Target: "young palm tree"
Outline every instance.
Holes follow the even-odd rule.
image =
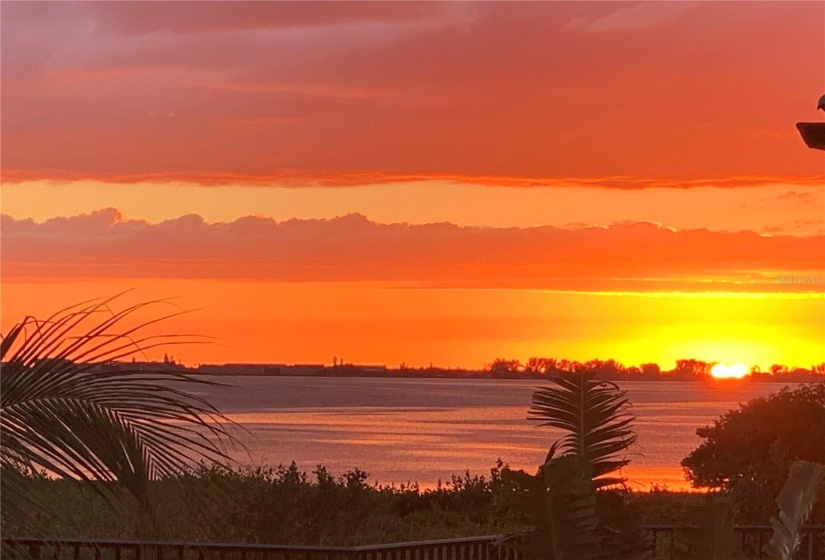
[[[556,451],[561,451],[562,455],[571,455],[590,466],[594,488],[600,488],[621,483],[625,480],[621,477],[607,476],[627,465],[629,461],[619,455],[637,440],[630,427],[635,418],[627,412],[629,401],[626,396],[614,383],[596,380],[593,372],[562,373],[553,379],[555,386],[541,388],[535,391],[528,416],[542,425],[558,428],[564,431],[565,435],[551,446],[548,460],[552,458]]]
[[[637,439],[630,427],[633,417],[627,412],[628,400],[615,384],[596,380],[594,374],[586,372],[562,373],[551,379],[555,385],[535,390],[528,417],[545,425],[561,429],[566,433],[552,445],[544,463],[540,466],[536,475],[509,471],[506,476],[522,491],[525,498],[525,507],[534,529],[530,532],[512,537],[530,556],[544,560],[592,560],[616,557],[601,545],[598,530],[599,520],[596,510],[596,489],[624,482],[622,477],[608,476],[627,464],[627,460],[618,456]]]
[[[228,459],[222,444],[231,439],[224,426],[225,418],[210,404],[186,390],[208,382],[167,370],[147,371],[125,367],[107,368],[105,364],[125,359],[157,346],[196,342],[191,336],[146,334],[147,327],[181,313],[177,312],[127,326],[128,320],[144,308],[164,302],[144,302],[119,311],[110,310],[111,299],[88,302],[59,311],[43,321],[28,316],[6,333],[0,344],[0,475],[4,517],[15,513],[6,508],[31,508],[38,501],[25,493],[22,477],[30,475],[103,481],[89,486],[111,496],[120,484],[144,506],[148,506],[148,482],[186,469],[198,460],[225,464]]]

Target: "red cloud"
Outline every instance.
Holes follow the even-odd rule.
[[[499,184],[548,184],[565,177],[595,178],[607,186],[693,185],[725,177],[822,177],[822,159],[793,134],[793,122],[815,117],[814,101],[821,93],[823,3],[700,3],[685,11],[656,5],[628,8],[592,3],[201,3],[12,3],[3,10],[3,174],[9,176],[77,178],[160,177],[208,183],[213,178],[261,183],[280,177],[340,183],[346,177],[454,176],[464,178],[500,177]]]
[[[199,170],[160,170],[151,173],[131,174],[110,173],[97,175],[94,179],[109,183],[130,184],[146,182],[160,183],[167,182],[181,182],[207,186],[230,185],[296,187],[309,186],[344,187],[424,181],[439,181],[451,183],[483,186],[530,187],[584,187],[611,188],[635,190],[649,188],[691,188],[696,187],[745,188],[779,184],[802,186],[825,186],[825,174],[794,176],[733,176],[688,180],[675,178],[631,177],[518,177],[508,176],[411,173],[397,174],[374,172],[340,172],[314,173],[298,170],[287,170],[277,173],[257,175]],[[67,169],[5,169],[3,173],[3,183],[18,183],[41,180],[66,181],[78,181],[87,177],[84,173]]]
[[[374,223],[358,213],[327,220],[291,220],[283,222],[252,216],[225,223],[208,224],[197,214],[155,224],[122,218],[115,209],[107,209],[87,215],[53,219],[40,223],[3,216],[3,270],[6,277],[185,277],[257,279],[280,281],[400,281],[456,286],[542,287],[572,290],[679,289],[773,290],[776,273],[793,274],[825,270],[825,257],[821,250],[825,236],[793,237],[761,236],[752,232],[727,233],[702,230],[673,231],[647,222],[572,229],[541,227],[508,229],[461,227],[449,223],[419,225]]]

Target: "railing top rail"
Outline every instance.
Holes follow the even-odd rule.
[[[335,546],[288,545],[272,544],[230,543],[155,541],[110,540],[78,539],[50,539],[24,538],[11,537],[1,539],[5,542],[26,546],[35,545],[46,546],[51,545],[97,547],[107,548],[118,547],[125,548],[144,547],[191,548],[229,550],[259,550],[308,552],[354,552],[408,548],[491,543],[503,537],[503,535],[484,535],[486,536],[420,541],[413,541],[385,544],[367,545],[351,547]]]
[[[9,537],[1,540],[5,542],[25,546],[37,545],[44,546],[54,545],[63,546],[75,546],[109,548],[159,547],[174,548],[230,550],[257,550],[310,552],[352,552],[354,547],[326,546],[292,545],[241,543],[184,542],[113,540],[74,539],[45,539]]]
[[[386,544],[366,545],[353,547],[352,550],[357,551],[361,551],[382,550],[400,548],[411,548],[457,544],[475,544],[490,543],[505,537],[505,535],[486,535],[484,536],[420,541],[412,541]]]
[[[679,525],[675,524],[647,524],[642,526],[642,530],[666,530],[692,528],[698,528],[698,525],[688,524],[683,524]],[[772,526],[768,524],[744,524],[740,525],[734,525],[734,530],[754,531],[759,530],[773,530]],[[811,524],[809,525],[803,525],[801,529],[804,531],[816,531],[825,530],[825,524]]]
[[[238,543],[184,542],[78,539],[40,539],[28,537],[6,537],[2,539],[3,543],[25,546],[55,546],[111,548],[161,547],[179,549],[193,549],[235,551],[249,550],[270,551],[330,553],[348,553],[432,547],[455,545],[491,544],[506,537],[506,535],[484,535],[484,536],[368,545],[351,547]],[[652,531],[664,531],[697,528],[691,525],[650,524],[642,526],[642,529]],[[772,525],[750,524],[733,526],[736,531],[772,531]],[[802,527],[803,531],[825,531],[825,524],[811,524]]]
[[[772,525],[752,524],[746,524],[744,525],[735,525],[734,528],[737,529],[773,529]],[[825,524],[807,524],[802,526],[802,530],[825,530]]]

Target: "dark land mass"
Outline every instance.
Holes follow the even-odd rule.
[[[434,366],[416,368],[403,365],[393,369],[384,365],[337,363],[333,365],[317,364],[262,364],[248,363],[202,364],[192,367],[185,366],[166,356],[163,362],[121,362],[98,365],[98,369],[106,371],[165,371],[196,375],[326,377],[362,377],[411,379],[418,378],[513,379],[545,379],[563,372],[594,372],[598,379],[617,381],[704,381],[712,379],[717,382],[726,380],[713,378],[710,373],[713,363],[696,360],[679,360],[673,370],[661,370],[658,365],[652,363],[626,367],[613,360],[594,360],[583,362],[542,358],[532,358],[523,364],[516,360],[497,359],[483,369],[446,368]],[[766,373],[753,367],[743,380],[761,382],[794,383],[825,382],[825,362],[808,368],[797,367],[791,368],[776,363]]]

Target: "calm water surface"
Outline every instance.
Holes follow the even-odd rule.
[[[334,378],[296,377],[221,377],[231,388],[210,388],[201,394],[248,432],[235,432],[249,452],[234,452],[236,459],[248,465],[278,465],[295,461],[302,470],[310,471],[322,463],[335,474],[357,467],[370,473],[370,480],[388,484],[418,482],[426,488],[468,470],[473,474],[487,474],[498,457],[513,467],[533,472],[560,433],[550,428],[538,427],[526,419],[532,393],[540,381],[504,380]],[[702,441],[694,432],[746,400],[781,390],[779,383],[719,382],[708,383],[639,381],[619,383],[632,401],[638,442],[629,452],[631,463],[625,473],[636,487],[644,490],[654,483],[676,488],[687,487],[679,462]]]

